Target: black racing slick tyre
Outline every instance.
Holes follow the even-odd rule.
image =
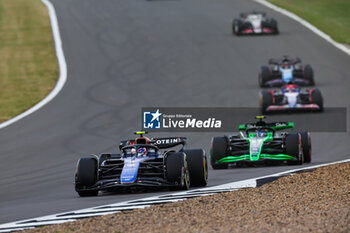
[[[190,177],[187,160],[186,154],[182,152],[178,152],[176,153],[172,153],[167,156],[166,161],[166,175],[168,180],[176,185],[177,186],[173,189],[180,190],[188,190],[190,186]]]
[[[314,75],[312,67],[309,65],[305,65],[303,69],[303,73],[304,79],[306,79],[309,83],[309,85],[315,85],[314,79]]]
[[[243,22],[239,19],[234,19],[232,25],[232,33],[236,35],[240,35],[241,25],[242,27]]]
[[[286,136],[285,140],[285,144],[286,154],[292,156],[296,158],[296,160],[292,160],[288,161],[288,164],[291,165],[301,165],[303,162],[303,157],[301,153],[300,153],[302,148],[301,147],[301,137],[299,133],[295,133],[297,134],[290,134]]]
[[[277,21],[273,18],[271,18],[270,21],[271,29],[272,27],[275,31],[274,34],[278,34],[279,33]]]
[[[266,111],[269,106],[272,105],[272,97],[271,93],[270,93],[267,91],[263,90],[262,92],[261,90],[260,97],[260,105],[262,114],[266,114]]]
[[[207,159],[205,153],[205,151],[201,149],[193,149],[189,150],[182,151],[186,154],[190,177],[191,179],[191,187],[202,187],[207,185],[208,171]]]
[[[311,101],[309,101],[319,106],[319,111],[323,111],[323,98],[321,93],[319,89],[314,89],[311,94]]]
[[[96,183],[97,181],[97,160],[94,158],[81,158],[78,162],[75,177],[75,188],[79,195],[79,196],[83,197],[90,196],[97,196],[98,194],[98,190],[83,190],[90,187]]]
[[[300,132],[302,145],[303,155],[304,163],[310,163],[312,159],[312,156],[311,151],[312,153],[311,144],[311,137],[309,132]]]
[[[217,161],[227,156],[228,145],[227,138],[225,137],[215,137],[212,139],[210,153],[211,151],[211,160],[210,160],[212,168],[215,169],[224,169],[228,168],[228,164],[226,163],[220,163],[218,165]]]
[[[261,66],[259,73],[258,79],[259,83],[260,88],[261,87],[265,87],[267,86],[266,83],[267,82],[271,80],[271,73],[269,67],[265,66]]]

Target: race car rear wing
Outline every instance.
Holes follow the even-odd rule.
[[[264,18],[266,15],[266,13],[262,11],[252,11],[250,12],[244,12],[240,13],[240,17],[243,18],[245,18],[249,16],[250,15],[255,14],[259,14],[263,16]]]
[[[259,122],[255,123],[251,123],[243,124],[239,125],[239,131],[244,131],[256,129],[263,128],[271,128],[277,131],[288,129],[293,129],[294,127],[294,123],[292,122],[276,122],[268,123],[262,122]]]
[[[154,138],[149,141],[149,144],[152,144],[156,146],[160,149],[164,149],[174,147],[178,145],[182,145],[185,146],[187,141],[187,138],[185,137],[166,137],[164,138]],[[121,141],[119,147],[120,149],[124,147],[125,146],[131,145],[135,145],[135,139],[133,139],[129,140]]]

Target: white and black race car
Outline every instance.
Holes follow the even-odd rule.
[[[278,34],[279,32],[276,19],[271,18],[267,18],[265,12],[260,12],[252,11],[254,12],[246,13],[242,13],[240,14],[240,18],[235,18],[232,23],[232,28],[233,34],[239,35],[260,34]]]
[[[323,98],[321,93],[319,89],[313,88],[303,90],[302,88],[294,84],[290,84],[282,86],[280,90],[265,90],[261,91],[260,96],[260,106],[263,114],[267,113],[285,111],[296,111],[301,110],[310,111],[323,111]]]

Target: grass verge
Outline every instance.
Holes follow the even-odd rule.
[[[340,43],[350,44],[350,0],[267,0],[270,2],[278,6],[294,13],[300,17],[306,20],[324,32],[332,37],[331,38]]]
[[[0,0],[0,122],[5,121],[23,112],[37,103],[45,97],[53,88],[57,80],[58,74],[58,65],[55,53],[50,23],[47,9],[40,0]]]

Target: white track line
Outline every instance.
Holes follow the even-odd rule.
[[[53,36],[55,43],[56,56],[57,56],[60,72],[58,80],[53,90],[42,100],[34,106],[26,111],[15,117],[11,119],[0,124],[0,129],[8,126],[33,113],[41,108],[53,99],[62,89],[67,79],[67,65],[65,60],[64,53],[62,47],[62,43],[60,35],[58,23],[56,14],[53,4],[48,0],[42,0],[48,9],[51,25]]]
[[[193,190],[179,192],[177,193],[154,196],[133,200],[110,204],[78,210],[30,219],[14,222],[0,224],[0,232],[8,232],[23,229],[30,229],[39,226],[64,223],[74,221],[80,218],[99,216],[115,213],[125,210],[129,210],[149,207],[152,205],[168,202],[175,202],[184,200],[192,197],[197,192],[201,193],[196,196],[206,196],[216,194],[212,191],[217,191],[217,193],[231,191],[246,188],[252,188],[257,187],[257,180],[272,177],[281,177],[287,175],[291,175],[298,172],[341,163],[350,162],[350,158],[345,160],[312,166],[308,167],[300,168],[255,178],[248,179],[246,180],[233,182],[221,185]]]
[[[280,13],[293,19],[309,29],[319,36],[326,40],[326,41],[330,43],[347,54],[350,55],[350,49],[346,47],[346,46],[335,41],[327,34],[323,32],[305,20],[301,18],[295,14],[288,11],[277,6],[272,4],[265,0],[254,0],[254,1],[259,3]]]
[[[308,167],[290,170],[282,172],[264,176],[259,177],[230,183],[225,184],[216,186],[211,188],[223,189],[227,189],[230,188],[235,187],[240,183],[242,189],[246,184],[248,188],[250,183],[251,185],[253,182],[254,181],[267,178],[274,177],[281,177],[283,176],[292,174],[306,170],[314,169],[326,166],[328,166],[343,163],[350,162],[350,159],[347,159],[343,160],[334,162],[316,165]],[[205,188],[204,188],[200,190],[205,190]]]

